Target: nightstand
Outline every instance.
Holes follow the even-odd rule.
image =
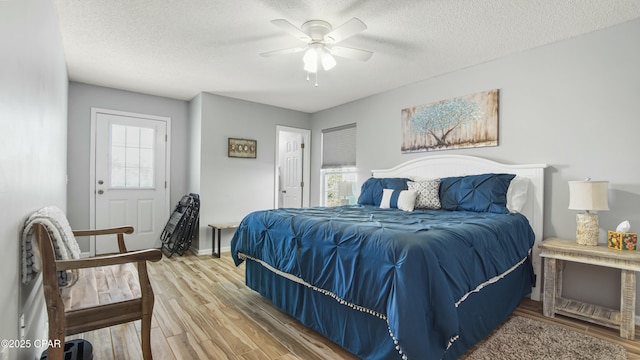
[[[209,224],[208,226],[212,228],[212,255],[220,259],[221,253],[221,230],[226,229],[234,229],[238,227],[240,223],[227,223],[225,224]],[[216,230],[217,232],[217,253],[216,250]]]
[[[620,336],[627,339],[634,339],[635,333],[636,277],[635,272],[640,271],[640,253],[636,251],[625,251],[610,249],[605,246],[589,246],[577,244],[574,240],[551,238],[542,242],[539,246],[540,256],[544,258],[544,282],[543,315],[549,317],[553,317],[558,314],[572,317],[620,330]],[[620,310],[611,309],[580,301],[566,298],[562,296],[562,277],[563,269],[562,262],[566,261],[602,266],[621,270],[621,301]]]

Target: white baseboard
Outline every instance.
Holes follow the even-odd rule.
[[[200,256],[208,255],[212,255],[212,248],[199,249],[192,247],[190,249],[195,255]],[[227,247],[221,247],[221,253],[230,252],[230,246],[225,246]]]

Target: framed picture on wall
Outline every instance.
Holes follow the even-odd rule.
[[[498,137],[499,89],[494,89],[465,96],[408,108],[401,110],[401,119],[402,139],[401,152],[405,153],[490,146],[498,146]]]
[[[232,138],[228,138],[228,157],[245,158],[256,158],[257,150],[257,141],[255,140],[244,139]]]

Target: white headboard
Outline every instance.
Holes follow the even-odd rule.
[[[518,165],[504,164],[478,157],[463,155],[436,155],[427,156],[411,160],[389,169],[381,170],[372,170],[372,176],[379,178],[395,177],[420,178],[439,178],[456,176],[473,175],[488,173],[508,173],[529,179],[528,199],[521,213],[527,217],[535,234],[535,242],[532,252],[533,265],[536,276],[536,285],[531,294],[533,300],[540,300],[540,283],[542,276],[541,260],[539,255],[538,244],[542,241],[543,231],[544,187],[544,169],[548,166],[544,164],[534,164]]]

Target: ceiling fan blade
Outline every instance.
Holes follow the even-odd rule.
[[[342,25],[333,30],[324,36],[324,41],[332,43],[337,43],[354,35],[368,28],[360,19],[354,17]]]
[[[279,27],[285,31],[289,33],[298,39],[302,41],[307,42],[312,39],[300,29],[288,21],[284,19],[276,19],[271,21],[271,23]]]
[[[370,59],[373,54],[373,52],[365,50],[357,49],[348,47],[336,46],[329,47],[330,53],[336,56],[362,61],[366,61]]]
[[[268,57],[280,55],[296,53],[301,52],[307,49],[307,47],[295,47],[297,48],[292,48],[261,53],[260,55],[264,57]]]

